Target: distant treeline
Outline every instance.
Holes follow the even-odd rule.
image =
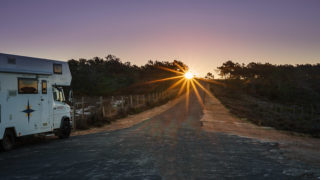
[[[275,65],[267,63],[255,63],[243,64],[235,63],[231,61],[227,61],[218,68],[218,74],[225,79],[216,80],[221,83],[212,84],[211,89],[215,95],[231,112],[237,116],[248,120],[258,125],[275,127],[277,129],[286,130],[309,134],[316,137],[320,137],[320,64],[310,65],[311,64],[297,65]]]
[[[155,83],[146,83],[150,81],[176,76],[178,74],[164,70],[158,67],[164,67],[178,70],[178,65],[188,67],[181,62],[176,60],[172,62],[164,61],[149,61],[145,65],[141,66],[132,65],[130,62],[122,62],[117,56],[109,55],[104,58],[95,57],[91,59],[82,59],[76,60],[72,59],[68,61],[72,77],[71,87],[73,90],[75,95],[102,96],[133,94],[143,94],[158,91],[162,91],[170,86],[175,80],[166,81]]]
[[[268,63],[258,63],[252,62],[248,64],[243,64],[235,63],[231,61],[227,61],[217,68],[220,76],[224,78],[230,89],[236,89],[239,91],[244,91],[248,94],[259,97],[266,98],[270,100],[284,103],[315,104],[320,103],[320,64],[315,64],[313,65],[309,64],[287,65],[276,65]]]

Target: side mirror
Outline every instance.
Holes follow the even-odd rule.
[[[71,89],[69,92],[68,101],[72,103],[73,97],[73,93]]]

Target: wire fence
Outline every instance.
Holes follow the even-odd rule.
[[[92,125],[102,125],[111,121],[111,120],[127,116],[129,114],[133,114],[141,112],[152,107],[166,103],[167,101],[176,97],[178,92],[177,90],[169,90],[171,91],[156,92],[148,94],[141,94],[120,96],[100,97],[82,97],[74,98],[72,110],[73,124],[73,129],[85,129]]]

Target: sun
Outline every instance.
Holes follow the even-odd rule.
[[[158,68],[167,71],[172,72],[177,74],[176,76],[168,77],[166,78],[153,80],[145,82],[145,84],[150,84],[155,83],[172,80],[178,80],[170,86],[166,91],[168,91],[180,85],[181,85],[177,94],[177,97],[181,95],[184,91],[185,92],[186,102],[186,109],[188,112],[189,102],[189,97],[191,90],[194,92],[201,106],[204,108],[204,101],[203,101],[198,89],[200,88],[203,92],[211,97],[214,97],[210,91],[206,88],[204,87],[205,83],[211,83],[220,85],[222,84],[216,81],[198,77],[196,76],[190,71],[185,67],[183,67],[177,63],[173,63],[180,69],[178,70],[162,66],[158,66]]]
[[[193,73],[189,71],[187,71],[184,75],[185,78],[190,80],[191,79],[194,77]]]

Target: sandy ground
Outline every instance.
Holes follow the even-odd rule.
[[[232,115],[221,103],[216,97],[207,97],[205,103],[204,114],[201,120],[204,130],[212,132],[217,132],[235,135],[243,137],[251,138],[259,140],[259,141],[272,142],[276,143],[283,152],[286,157],[298,160],[315,165],[320,167],[320,139],[308,137],[308,136],[300,134],[293,134],[288,132],[276,130],[270,127],[263,127],[255,125],[249,122],[244,119],[240,119]]]
[[[248,138],[252,138],[264,142],[271,142],[276,143],[286,156],[291,159],[300,160],[320,167],[320,139],[312,138],[302,134],[294,134],[289,132],[276,130],[270,127],[263,127],[255,125],[243,119],[238,118],[232,115],[227,108],[225,108],[217,98],[206,96],[204,114],[201,120],[204,130],[211,132],[216,132],[230,134]],[[117,120],[105,126],[96,128],[91,128],[87,130],[74,131],[71,136],[83,135],[107,131],[112,131],[131,127],[160,114],[173,107],[184,98],[184,95],[161,106],[145,111],[141,113]]]
[[[184,96],[179,96],[181,97],[172,100],[165,104],[140,113],[139,114],[131,115],[125,118],[119,119],[115,121],[114,121],[110,124],[105,125],[101,127],[93,128],[91,128],[87,130],[80,130],[72,132],[71,136],[83,135],[107,131],[112,131],[131,127],[132,126],[142,122],[162,113],[167,110],[173,107],[174,106],[184,98]]]

